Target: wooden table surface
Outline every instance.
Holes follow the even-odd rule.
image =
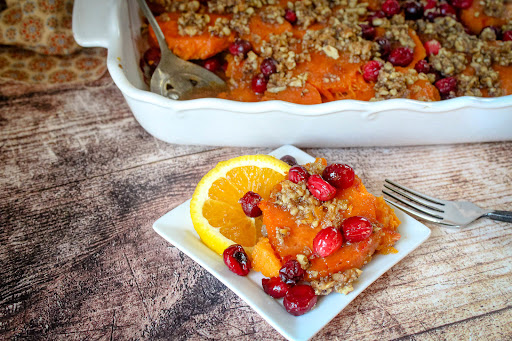
[[[229,148],[171,145],[153,138],[138,125],[119,91],[107,74],[102,79],[90,84],[63,88],[31,88],[3,84],[0,92],[0,339],[123,340],[127,339],[212,340],[283,340],[281,336],[252,309],[214,277],[153,231],[151,223],[190,197],[199,179],[219,161],[243,154],[268,153],[274,148]],[[319,333],[313,340],[409,339],[414,340],[512,340],[512,225],[483,219],[463,230],[453,230],[429,224],[433,234],[426,242],[371,285]],[[512,146],[510,142],[431,146],[321,149],[303,149],[310,154],[351,164],[366,183],[370,192],[379,195],[384,179],[388,177],[416,189],[447,199],[466,199],[488,208],[512,210]]]

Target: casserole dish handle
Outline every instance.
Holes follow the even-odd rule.
[[[75,40],[80,45],[86,47],[103,47],[107,48],[109,44],[109,37],[113,22],[112,21],[112,14],[114,11],[114,2],[117,0],[75,0],[74,3],[72,21],[72,28]]]

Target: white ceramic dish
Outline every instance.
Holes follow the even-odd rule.
[[[466,97],[432,103],[401,99],[373,102],[347,100],[308,106],[277,101],[246,103],[211,98],[185,101],[175,101],[150,92],[144,83],[139,67],[140,53],[146,45],[140,35],[141,18],[136,0],[75,0],[73,15],[73,29],[76,41],[83,46],[100,46],[108,49],[108,69],[114,81],[121,91],[139,123],[151,134],[160,139],[171,143],[234,146],[276,146],[287,144],[327,147],[432,144],[510,140],[512,135],[512,95],[493,99]]]
[[[203,244],[194,229],[190,216],[189,200],[166,214],[155,222],[153,226],[156,232],[194,260],[216,277],[245,301],[282,335],[289,340],[309,340],[340,312],[360,293],[370,285],[384,273],[414,250],[430,236],[430,229],[416,220],[396,209],[396,213],[401,222],[399,229],[402,238],[396,243],[395,247],[399,252],[395,254],[374,256],[371,262],[362,269],[363,273],[359,279],[354,285],[354,291],[346,295],[335,293],[319,298],[317,305],[313,310],[304,315],[297,317],[291,315],[286,312],[282,304],[282,300],[276,300],[265,294],[261,286],[262,275],[253,271],[246,277],[240,277],[230,271],[224,264],[221,256],[215,253]],[[313,157],[292,146],[283,146],[270,154],[279,158],[286,154],[294,156],[300,164],[314,161]]]

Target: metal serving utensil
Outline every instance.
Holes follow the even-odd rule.
[[[392,192],[382,190],[382,192],[394,200],[384,199],[387,202],[413,215],[428,221],[440,224],[448,227],[459,228],[465,227],[474,221],[482,217],[505,222],[512,222],[512,212],[483,209],[472,203],[459,201],[449,201],[436,198],[427,195],[398,184],[386,178],[384,187]]]
[[[154,16],[148,6],[145,0],[137,0],[142,11],[154,31],[160,47],[161,53],[161,58],[159,63],[152,76],[150,86],[151,91],[166,97],[176,100],[180,100],[207,97],[215,97],[220,91],[225,91],[227,87],[225,81],[213,73],[202,67],[177,57],[168,47],[165,37]]]

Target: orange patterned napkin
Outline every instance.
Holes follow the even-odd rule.
[[[0,81],[17,81],[27,83],[51,84],[64,83],[76,83],[100,78],[106,72],[106,50],[101,48],[83,48],[77,45],[73,38],[71,21],[73,6],[73,0],[0,0],[0,44],[4,45],[0,47]]]

